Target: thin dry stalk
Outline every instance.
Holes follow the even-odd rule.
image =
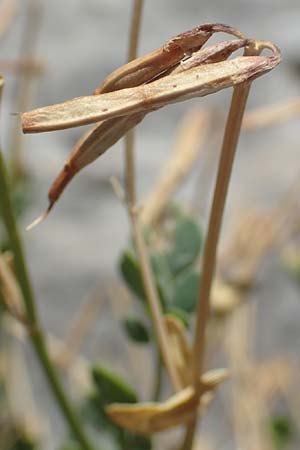
[[[295,218],[295,211],[299,211],[299,181],[297,176],[294,182],[293,182],[276,207],[267,212],[252,210],[248,211],[240,216],[231,233],[231,236],[227,245],[220,257],[220,267],[223,277],[231,283],[238,287],[245,288],[249,287],[253,281],[260,265],[269,250],[275,245],[279,245],[287,241],[294,232]]]
[[[22,322],[26,324],[25,313],[23,306],[23,300],[22,295],[14,274],[11,268],[11,254],[2,254],[0,257],[0,287],[5,305],[7,309],[13,317]]]
[[[0,37],[4,37],[3,36],[9,29],[12,24],[13,21],[16,16],[18,8],[17,1],[15,0],[4,0],[1,5],[0,12]]]
[[[210,305],[210,293],[215,269],[217,248],[220,232],[225,204],[233,162],[238,141],[243,116],[250,88],[250,83],[244,83],[234,88],[230,109],[227,120],[220,160],[210,217],[204,252],[202,274],[196,313],[196,326],[194,340],[193,357],[193,369],[194,387],[197,393],[201,394],[201,384],[199,384],[199,375],[203,370],[205,343],[205,330],[209,315]],[[183,446],[184,450],[188,450],[192,448],[197,422],[196,416],[188,428],[186,434]]]
[[[129,217],[132,231],[133,239],[141,269],[141,275],[147,300],[150,310],[157,339],[159,349],[167,371],[170,377],[171,382],[175,391],[179,391],[181,386],[180,378],[178,373],[172,356],[169,350],[169,338],[167,328],[165,323],[161,304],[155,284],[154,278],[148,257],[147,248],[143,234],[142,225],[139,218],[139,210],[137,206],[133,207],[126,201],[125,194],[119,182],[116,178],[111,178],[112,186],[118,198],[126,207]]]
[[[300,116],[300,98],[292,98],[294,99],[277,104],[259,108],[249,111],[245,116],[243,122],[243,129],[248,130],[263,128],[277,124],[287,121],[296,116]]]
[[[276,209],[268,212],[262,212],[254,209],[246,212],[240,216],[231,233],[229,241],[225,249],[220,256],[220,270],[223,278],[239,288],[248,288],[253,281],[257,272],[259,265],[266,254],[278,239],[282,229],[283,217],[277,217],[277,213]]]
[[[76,387],[76,393],[83,394],[89,392],[91,386],[90,373],[90,363],[81,355],[77,355],[71,366],[67,368],[67,372],[62,368],[63,372],[70,378]],[[27,343],[27,333],[25,328],[18,322],[7,316],[3,322],[3,327],[8,335],[12,336],[22,343]],[[48,333],[45,337],[46,337],[47,346],[52,359],[56,361],[58,355],[61,353],[64,343],[59,339],[53,335]]]
[[[174,363],[173,358],[169,350],[169,339],[165,323],[163,317],[163,312],[156,288],[152,272],[147,254],[147,250],[143,235],[142,227],[139,218],[137,209],[129,208],[130,217],[134,241],[137,253],[141,266],[142,277],[145,290],[151,313],[160,351],[172,384],[175,391],[179,391],[181,386],[181,382]]]
[[[136,177],[135,172],[134,144],[134,130],[129,130],[125,137],[125,177],[126,189],[128,201],[131,205],[134,205],[136,201],[136,190],[135,181]],[[129,62],[135,59],[137,55],[137,50],[141,26],[142,12],[144,4],[144,0],[134,0],[131,22],[128,56],[128,62]]]
[[[233,425],[237,448],[258,449],[271,450],[273,447],[267,434],[265,426],[268,410],[265,398],[254,381],[255,375],[255,367],[251,359],[251,348],[253,344],[253,338],[255,331],[255,309],[248,305],[244,305],[236,311],[229,322],[226,334],[225,348],[227,353],[230,371],[233,379],[232,388],[232,399]]]
[[[28,0],[25,26],[22,37],[20,53],[21,57],[28,61],[35,61],[35,52],[41,16],[41,5],[40,0]],[[19,112],[25,111],[29,106],[33,91],[33,75],[37,74],[31,70],[21,70],[18,75],[16,90],[16,97],[14,109]],[[21,149],[22,143],[22,135],[19,129],[19,123],[15,120],[11,134],[11,161],[12,179],[17,180],[24,175],[24,167]]]
[[[94,293],[88,297],[86,301],[82,304],[71,321],[71,324],[63,343],[61,351],[56,357],[56,362],[62,370],[68,371],[68,369],[78,354],[87,335],[91,330],[94,322],[96,321],[99,310],[103,305],[103,297],[99,295],[97,288]]]
[[[29,378],[28,369],[23,351],[18,342],[8,338],[5,347],[5,361],[6,365],[5,384],[5,388],[7,396],[9,412],[14,422],[22,425],[22,428],[34,439],[40,439],[42,434],[44,438],[46,433],[49,431],[49,424],[39,410],[35,401],[32,390],[32,384]]]
[[[203,259],[202,278],[199,293],[196,327],[194,342],[194,378],[198,385],[199,372],[202,372],[204,356],[205,327],[209,312],[209,303],[210,291],[215,268],[217,246],[220,232],[225,204],[234,157],[238,141],[242,119],[250,87],[250,84],[246,83],[235,88],[233,94],[231,105],[226,126],[215,190],[211,211]]]
[[[174,150],[170,158],[167,162],[156,184],[145,201],[141,214],[141,219],[144,224],[151,225],[155,224],[160,218],[169,200],[185,179],[192,169],[206,140],[211,119],[210,114],[204,111],[193,110],[188,112],[184,118],[179,130]]]
[[[138,391],[147,392],[148,387],[150,390],[150,382],[152,367],[152,362],[149,357],[148,350],[145,351],[145,346],[134,346],[127,339],[123,339],[122,344],[124,348],[124,358],[126,362],[127,369],[130,370],[131,377]],[[124,285],[120,283],[115,282],[108,287],[109,305],[112,311],[114,321],[118,322],[127,315],[133,304],[133,300],[130,294]]]
[[[26,59],[22,58],[23,59],[11,60],[5,60],[1,59],[0,62],[0,69],[1,73],[6,72],[18,73],[21,72],[27,72],[32,75],[40,75],[45,69],[45,67],[43,63],[37,60],[30,59]]]

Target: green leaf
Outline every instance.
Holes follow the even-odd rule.
[[[282,416],[277,416],[273,417],[270,424],[271,432],[274,444],[276,449],[281,450],[287,448],[288,444],[292,441],[294,433],[292,424],[290,418],[286,416],[280,415]]]
[[[128,317],[123,320],[123,327],[127,335],[133,341],[140,344],[148,343],[150,340],[150,336],[148,331],[146,327],[140,320],[135,318],[136,317]]]
[[[21,436],[17,437],[13,445],[9,447],[9,450],[34,450],[37,448],[35,443],[32,438],[29,437],[24,435],[25,436]]]
[[[184,274],[177,278],[176,277],[173,302],[173,306],[174,306],[188,313],[194,312],[196,307],[197,301],[197,297],[199,285],[200,277],[199,273],[193,271]]]
[[[200,253],[202,245],[202,234],[196,221],[190,218],[186,218],[178,221],[173,234],[173,247],[170,251],[167,256],[170,269],[175,276],[194,263],[197,259]]]
[[[130,251],[127,250],[123,252],[121,257],[119,267],[120,265],[120,271],[124,280],[129,288],[140,300],[145,301],[146,295],[145,297],[145,292],[142,279],[140,267],[138,262],[134,256]]]
[[[99,365],[95,365],[92,369],[92,376],[99,395],[99,399],[104,406],[113,403],[136,403],[138,399],[136,394],[132,388],[117,375],[105,368]]]

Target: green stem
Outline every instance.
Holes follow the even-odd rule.
[[[16,275],[23,297],[27,315],[29,335],[36,354],[55,398],[68,424],[73,435],[84,450],[93,450],[93,447],[81,426],[81,425],[66,396],[54,366],[49,358],[42,332],[40,328],[36,311],[34,296],[27,269],[22,245],[13,211],[9,190],[9,182],[3,156],[0,149],[0,207],[3,220],[7,231],[14,257],[14,262]],[[3,87],[3,78],[0,82],[0,91]]]

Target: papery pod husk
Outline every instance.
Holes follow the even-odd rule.
[[[106,408],[106,413],[116,424],[136,433],[147,435],[166,430],[179,425],[187,423],[194,415],[197,408],[206,407],[213,397],[213,393],[208,393],[203,396],[199,400],[192,387],[187,387],[163,403],[141,403],[133,405],[113,404]]]
[[[241,32],[221,24],[206,24],[172,39],[158,51],[165,59],[180,49],[185,55],[197,50],[189,59],[173,66],[169,60],[169,69],[157,74],[159,79],[151,78],[156,57],[158,66],[160,58],[156,52],[140,58],[122,67],[109,76],[95,92],[102,94],[88,97],[82,97],[60,104],[42,108],[22,114],[23,132],[38,132],[62,129],[101,121],[79,141],[50,190],[48,213],[66,186],[78,171],[101,155],[123,135],[143,119],[146,114],[168,104],[181,101],[198,96],[204,96],[243,82],[250,81],[275,67],[280,61],[280,53],[276,46],[270,43],[263,44],[274,52],[272,56],[246,56],[222,62],[236,49],[248,46],[255,48],[257,41],[242,39],[220,43],[199,51],[213,32],[222,31],[241,37]],[[149,84],[139,85],[147,80]]]
[[[80,97],[62,103],[41,108],[22,114],[22,125],[24,133],[31,133],[57,130],[70,128],[137,113],[148,112],[170,104],[187,100],[191,98],[205,96],[247,81],[251,81],[274,68],[280,61],[280,56],[242,56],[234,59],[192,68],[182,73],[167,76],[145,85],[92,96]]]

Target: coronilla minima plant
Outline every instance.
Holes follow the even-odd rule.
[[[80,97],[58,104],[39,108],[21,115],[24,133],[40,133],[92,124],[92,128],[78,141],[50,189],[48,210],[34,225],[46,216],[60,197],[67,185],[80,170],[92,163],[145,118],[148,113],[153,113],[167,105],[209,95],[228,88],[234,89],[226,124],[207,230],[201,258],[201,277],[189,279],[187,289],[196,281],[197,294],[195,302],[189,309],[195,313],[195,322],[193,342],[189,342],[183,320],[175,314],[169,303],[176,302],[175,307],[182,303],[178,288],[186,269],[199,262],[200,244],[198,232],[188,218],[176,231],[172,249],[165,252],[172,279],[170,294],[164,293],[160,283],[163,270],[149,255],[149,247],[139,215],[140,210],[117,182],[113,183],[118,195],[127,208],[132,230],[134,248],[124,256],[122,270],[135,295],[143,298],[152,323],[153,339],[136,321],[127,321],[127,330],[132,335],[156,347],[168,375],[173,392],[167,400],[142,403],[131,391],[122,388],[122,383],[113,379],[101,368],[94,368],[93,374],[94,380],[101,392],[103,414],[123,436],[149,436],[176,426],[187,426],[182,449],[187,450],[192,448],[197,422],[213,399],[216,388],[229,376],[225,369],[206,370],[204,366],[205,348],[205,332],[210,310],[210,295],[216,262],[216,255],[226,198],[243,116],[250,88],[254,80],[275,68],[280,62],[280,51],[276,45],[268,41],[260,41],[247,37],[238,30],[224,24],[208,23],[177,35],[152,52],[132,60],[112,73],[95,89],[93,95]],[[227,34],[227,40],[210,45],[209,39],[217,33]],[[107,398],[113,387],[120,394]],[[238,50],[243,52],[243,56],[235,56]],[[150,443],[147,439],[144,443],[149,448]],[[195,235],[195,242],[188,239]]]

